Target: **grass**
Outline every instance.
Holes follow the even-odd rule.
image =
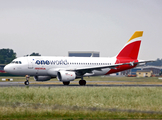
[[[105,119],[112,118],[121,119],[119,118],[128,119],[135,118],[137,119],[148,118],[152,119],[157,118],[162,118],[162,88],[158,87],[150,87],[146,88],[142,87],[58,87],[54,88],[46,87],[10,87],[8,88],[6,87],[0,89],[0,119]]]

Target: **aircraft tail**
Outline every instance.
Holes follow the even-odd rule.
[[[141,42],[141,38],[143,34],[143,31],[136,31],[132,36],[127,42],[123,48],[116,57],[118,59],[133,59],[137,60],[140,47]]]

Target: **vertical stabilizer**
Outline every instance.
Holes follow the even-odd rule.
[[[143,31],[136,31],[132,36],[127,42],[126,44],[116,57],[118,58],[116,59],[133,59],[137,60],[140,47],[141,42],[141,38],[143,34]]]

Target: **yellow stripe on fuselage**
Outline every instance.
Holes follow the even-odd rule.
[[[140,37],[143,35],[143,31],[136,31],[128,41],[127,43],[133,39]]]

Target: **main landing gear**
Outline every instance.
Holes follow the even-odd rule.
[[[70,81],[66,81],[68,82],[63,82],[64,85],[69,85],[70,83]]]
[[[26,81],[24,83],[25,85],[29,85],[29,80],[30,76],[28,75],[24,76],[26,77]]]
[[[86,85],[86,81],[82,79],[79,81],[79,85],[84,86]],[[68,82],[63,82],[63,85],[69,85],[70,83],[70,81],[66,81]]]
[[[79,85],[83,86],[86,85],[86,81],[84,80],[80,80],[79,83]]]
[[[81,76],[81,80],[79,81],[79,85],[84,86],[86,85],[86,81],[84,79],[83,81],[83,76]]]

